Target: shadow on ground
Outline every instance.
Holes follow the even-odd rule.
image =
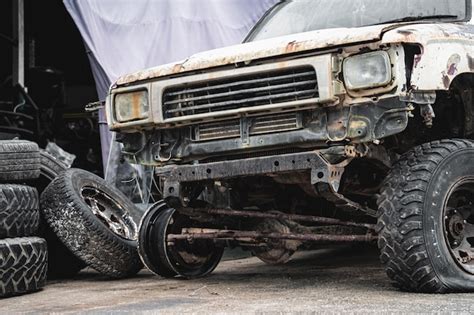
[[[0,301],[2,309],[10,312],[35,313],[39,312],[48,313],[54,312],[105,313],[117,312],[150,313],[161,311],[176,313],[189,312],[195,313],[252,312],[292,312],[299,311],[380,313],[407,312],[474,312],[473,294],[436,296],[401,292],[391,286],[378,260],[378,252],[374,246],[341,246],[335,248],[299,253],[288,264],[280,266],[268,266],[255,258],[242,258],[248,255],[241,252],[231,252],[226,255],[227,259],[236,258],[240,259],[223,261],[213,274],[207,278],[193,280],[173,279],[163,279],[144,270],[135,278],[111,281],[99,275],[92,270],[85,270],[74,279],[66,281],[50,281],[46,289],[35,294]]]

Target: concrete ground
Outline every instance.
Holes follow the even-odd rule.
[[[143,270],[136,278],[116,281],[107,280],[90,270],[81,273],[76,279],[65,281],[51,281],[43,291],[34,294],[0,300],[0,309],[2,313],[74,313],[97,314],[126,313],[252,313],[325,312],[338,313],[342,312],[359,313],[474,313],[474,294],[429,295],[405,293],[394,289],[385,275],[379,263],[375,249],[353,248],[342,248],[301,253],[285,266],[267,266],[255,258],[249,258],[222,262],[211,276],[198,280],[162,279]]]

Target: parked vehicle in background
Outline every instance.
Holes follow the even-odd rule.
[[[382,261],[390,278],[402,289],[419,292],[473,291],[474,287],[474,145],[470,140],[474,133],[474,27],[470,23],[472,12],[471,0],[453,0],[388,1],[382,0],[289,0],[280,2],[265,15],[242,45],[197,54],[181,62],[165,65],[124,76],[111,88],[106,107],[110,129],[119,133],[117,139],[123,143],[123,156],[132,163],[154,166],[164,200],[151,208],[142,220],[140,231],[140,251],[145,264],[157,274],[167,277],[178,275],[191,278],[208,274],[218,265],[224,246],[243,246],[267,263],[285,263],[297,249],[317,243],[378,241]]]

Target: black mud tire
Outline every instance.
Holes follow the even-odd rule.
[[[34,235],[38,231],[40,215],[39,212],[39,199],[37,190],[35,188],[27,186],[10,184],[0,184],[0,239],[7,238],[25,237]]]
[[[143,267],[137,251],[137,228],[132,218],[127,214],[125,209],[131,209],[135,206],[122,194],[114,188],[110,187],[104,180],[93,174],[83,170],[71,169],[62,173],[46,188],[41,197],[41,211],[48,225],[58,238],[72,253],[86,264],[106,276],[113,278],[122,278],[135,275]],[[127,239],[115,233],[95,215],[80,193],[84,187],[92,187],[104,193],[122,208],[116,209],[117,215],[126,220],[133,236]]]
[[[37,179],[40,175],[40,154],[38,145],[32,142],[21,140],[2,140],[0,143],[0,182],[8,183],[13,182],[22,182]]]
[[[474,291],[474,275],[462,270],[451,254],[446,241],[443,221],[445,208],[450,191],[455,183],[466,176],[474,176],[474,144],[466,140],[442,140],[419,146],[403,155],[395,165],[385,182],[378,200],[379,210],[378,226],[379,236],[378,246],[381,252],[381,260],[390,279],[394,281],[395,286],[406,291],[426,293],[440,293]]]
[[[45,240],[37,237],[30,237],[26,238],[16,238],[0,240],[0,298],[24,294],[37,291],[43,287],[46,281],[47,261],[47,245]]]

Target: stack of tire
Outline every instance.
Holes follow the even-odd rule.
[[[70,278],[86,267],[91,267],[107,277],[114,278],[128,277],[136,274],[143,266],[137,253],[137,227],[135,221],[139,220],[141,213],[125,196],[98,176],[80,169],[69,169],[60,161],[43,150],[39,149],[37,144],[21,140],[0,141],[0,298],[23,294],[40,290],[45,284],[47,279],[59,279]]]
[[[47,243],[45,239],[38,237],[40,217],[38,190],[30,185],[40,176],[40,167],[41,161],[39,148],[35,143],[19,140],[0,141],[0,297],[5,297],[37,291],[45,285],[47,274]]]

